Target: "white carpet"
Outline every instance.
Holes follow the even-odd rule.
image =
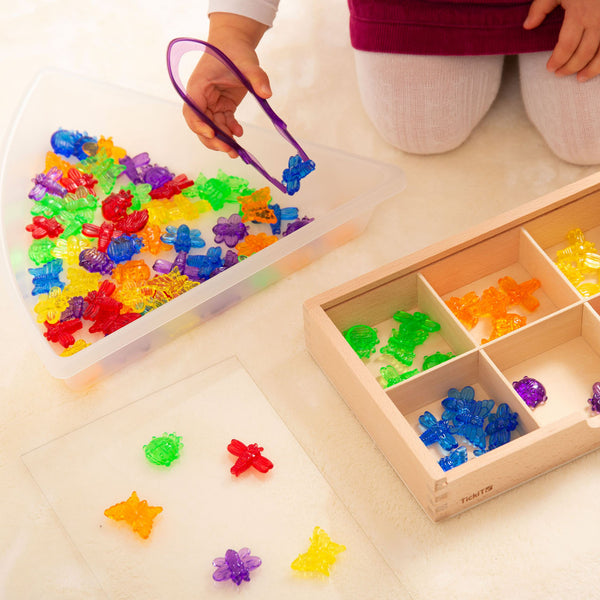
[[[305,299],[384,263],[453,234],[597,170],[562,163],[552,155],[525,116],[519,94],[516,64],[509,60],[500,95],[487,116],[464,146],[449,154],[431,157],[408,156],[387,146],[371,126],[360,105],[347,29],[347,9],[344,0],[284,0],[274,29],[267,34],[259,51],[272,83],[274,108],[283,116],[296,136],[403,167],[408,181],[405,192],[381,205],[362,236],[84,392],[73,392],[46,372],[28,341],[3,273],[0,297],[2,328],[0,395],[0,599],[75,599],[103,597],[96,581],[20,459],[23,454],[231,355],[236,355],[383,557],[417,600],[600,598],[598,497],[600,493],[600,453],[593,453],[447,522],[432,525],[305,350],[301,306]],[[165,69],[165,50],[170,38],[181,36],[203,37],[207,31],[206,2],[116,1],[80,3],[69,0],[3,0],[0,15],[0,73],[4,85],[0,100],[0,133],[4,139],[22,97],[38,70],[51,65],[175,101]],[[133,589],[122,589],[117,598],[133,598]],[[258,117],[253,109],[244,114],[249,122]]]

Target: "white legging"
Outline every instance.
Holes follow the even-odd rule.
[[[502,76],[504,56],[423,56],[355,51],[355,61],[362,100],[366,111],[378,131],[389,143],[409,153],[430,154],[452,150],[464,142],[489,109],[497,94]],[[555,154],[567,162],[584,165],[600,164],[600,75],[582,84],[574,76],[558,77],[545,69],[550,52],[522,54],[518,57],[522,97],[528,116]]]

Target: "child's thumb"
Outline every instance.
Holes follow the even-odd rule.
[[[265,99],[271,97],[272,93],[268,76],[264,70],[258,66],[256,66],[246,70],[245,74],[258,96]]]

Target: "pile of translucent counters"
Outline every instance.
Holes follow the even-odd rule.
[[[154,163],[146,152],[131,156],[109,138],[96,138],[80,132],[58,129],[51,137],[44,170],[35,176],[29,198],[32,202],[30,223],[24,228],[33,236],[28,256],[36,266],[29,269],[32,279],[32,295],[36,298],[35,317],[43,328],[43,334],[60,355],[68,356],[139,318],[314,220],[300,215],[296,207],[282,207],[273,202],[269,188],[251,189],[245,179],[228,175],[220,170],[212,178],[200,173],[193,180]]]

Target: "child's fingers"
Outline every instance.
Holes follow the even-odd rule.
[[[200,141],[208,148],[212,150],[221,151],[226,153],[232,158],[236,158],[239,154],[226,143],[216,137],[212,128],[199,118],[193,110],[188,106],[184,104],[183,111],[184,117],[188,126],[197,136]],[[216,124],[228,133],[229,127],[223,127],[224,123],[219,124],[218,121]],[[238,126],[241,131],[241,126]]]
[[[224,114],[224,123],[227,130],[234,136],[239,137],[243,135],[243,129],[241,125],[237,120],[233,112],[229,111]]]
[[[592,59],[583,69],[578,72],[577,77],[578,81],[584,82],[600,74],[600,50]]]
[[[560,3],[555,0],[534,0],[531,4],[526,19],[523,24],[524,29],[533,29],[539,26],[544,20],[547,14],[548,14]]]
[[[190,129],[197,134],[209,139],[214,137],[214,132],[211,127],[198,117],[196,113],[185,103],[182,110],[185,121]]]
[[[228,145],[222,141],[215,137],[211,138],[206,138],[198,134],[199,139],[208,149],[223,152],[227,154],[232,158],[236,158],[238,155],[237,151],[236,151]]]
[[[589,30],[585,30],[576,49],[566,63],[554,72],[558,75],[569,75],[580,71],[585,68],[598,52],[599,42],[598,36],[593,32]]]
[[[584,32],[583,27],[572,21],[565,20],[559,34],[557,43],[547,64],[548,71],[556,72],[563,67],[565,67],[576,51],[582,40]]]

